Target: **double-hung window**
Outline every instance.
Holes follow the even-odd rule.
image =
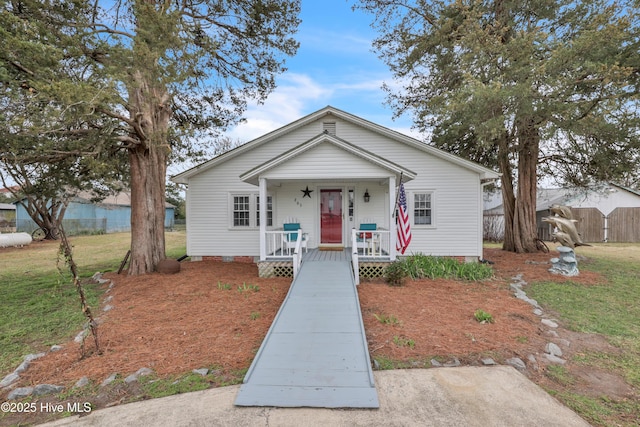
[[[230,195],[231,214],[231,220],[230,224],[232,228],[241,229],[256,228],[260,226],[259,195],[255,194],[234,194]],[[268,227],[273,225],[273,209],[272,196],[267,196],[267,215],[266,224]]]
[[[250,195],[234,195],[233,198],[233,227],[250,227]]]
[[[433,204],[432,206],[433,192],[415,192],[414,195],[413,214],[414,218],[414,225],[433,225]]]
[[[266,226],[268,227],[273,225],[273,211],[272,198],[271,196],[267,196],[267,217]],[[256,226],[260,227],[260,213],[259,196],[256,196]]]

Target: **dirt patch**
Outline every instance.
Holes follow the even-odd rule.
[[[605,370],[590,366],[588,367],[576,365],[570,367],[570,373],[575,377],[577,382],[574,386],[580,389],[583,394],[593,397],[605,397],[618,400],[629,399],[634,399],[636,396],[635,390],[620,377],[620,376]]]
[[[182,263],[180,272],[172,275],[152,274],[140,277],[109,274],[115,285],[103,298],[104,303],[114,307],[107,312],[99,311],[102,354],[96,354],[89,338],[86,343],[88,354],[80,359],[80,345],[71,341],[63,344],[63,350],[51,353],[33,362],[29,370],[20,377],[19,387],[46,383],[63,385],[70,389],[79,378],[87,376],[94,386],[81,394],[95,409],[146,397],[134,383],[128,387],[121,382],[109,388],[97,386],[109,375],[117,373],[123,378],[143,367],[152,368],[159,378],[172,378],[205,367],[216,369],[219,378],[238,381],[249,366],[289,288],[290,278],[263,279],[257,276],[257,267],[252,264],[204,261]],[[371,358],[404,362],[408,366],[429,367],[433,358],[444,363],[457,359],[461,364],[480,365],[484,358],[491,357],[499,364],[512,357],[519,357],[527,363],[527,373],[534,381],[553,386],[544,375],[544,346],[551,338],[530,305],[514,297],[508,286],[519,273],[528,282],[543,280],[569,280],[548,273],[549,261],[553,254],[515,254],[487,248],[483,257],[494,262],[495,278],[480,282],[441,280],[408,281],[404,287],[391,287],[379,281],[364,282],[358,289]],[[566,331],[559,327],[558,334],[571,343],[563,349],[570,353],[596,348],[613,350],[603,338]],[[614,377],[593,371],[581,376],[577,370],[575,375],[583,379],[575,387],[626,396],[629,391],[622,388],[608,389],[606,385],[617,383]],[[41,422],[47,419],[42,413],[0,418],[1,425],[23,422]],[[605,282],[601,276],[585,271],[571,281],[592,285]],[[493,323],[481,324],[475,320],[474,313],[479,308],[495,317]],[[213,388],[226,382],[221,380],[210,384]],[[55,396],[41,400],[57,402]],[[536,363],[528,360],[532,354]]]

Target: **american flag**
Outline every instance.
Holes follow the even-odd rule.
[[[399,189],[399,194],[397,210],[397,235],[396,250],[403,254],[404,254],[411,241],[411,236],[410,223],[407,209],[406,196],[403,184],[401,182]]]

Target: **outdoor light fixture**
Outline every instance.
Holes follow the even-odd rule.
[[[368,189],[366,189],[364,195],[364,202],[367,203],[370,201],[370,194],[368,193]]]

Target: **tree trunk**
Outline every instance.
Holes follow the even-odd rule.
[[[154,271],[157,263],[165,258],[164,220],[165,216],[165,190],[166,156],[161,147],[151,145],[148,151],[139,145],[137,150],[130,150],[131,182],[131,257],[128,275],[146,274]]]
[[[27,194],[26,199],[26,203],[20,202],[26,211],[39,228],[45,232],[44,240],[57,240],[59,236],[59,229],[69,201],[52,200],[47,198],[34,197]]]
[[[537,169],[539,146],[539,135],[532,118],[521,121],[518,127],[518,175],[517,196],[513,199],[513,188],[509,200],[509,211],[512,218],[507,217],[507,203],[505,203],[505,241],[502,249],[519,253],[529,253],[538,251],[536,243],[537,234],[536,215]],[[506,190],[503,185],[503,197]]]
[[[501,178],[501,187],[503,203],[504,223],[504,235],[503,250],[514,251],[515,246],[513,230],[514,217],[515,213],[515,197],[513,185],[513,173],[509,158],[509,134],[505,131],[498,141],[498,157],[499,169],[502,173]]]
[[[131,180],[131,257],[128,275],[146,274],[154,271],[159,261],[165,259],[165,242],[164,235],[166,170],[170,147],[168,141],[168,128],[171,114],[168,91],[159,84],[152,85],[153,79],[139,70],[134,75],[134,84],[130,91],[130,117],[135,120],[134,133],[140,143],[129,149]]]

